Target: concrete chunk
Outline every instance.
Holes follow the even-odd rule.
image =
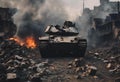
[[[7,79],[16,79],[17,77],[16,73],[7,73]]]

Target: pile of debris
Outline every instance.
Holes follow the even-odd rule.
[[[111,73],[115,75],[118,75],[119,77],[120,73],[120,56],[114,56],[116,57],[111,57],[108,59],[104,60],[104,63],[106,63],[106,67],[109,71]]]
[[[98,69],[96,69],[98,68],[92,65],[86,63],[88,62],[85,62],[85,59],[81,58],[80,59],[76,59],[68,64],[68,68],[71,69],[73,69],[75,71],[76,75],[75,77],[78,79],[81,79],[85,77],[92,76],[93,78],[97,78],[96,73]]]
[[[54,75],[59,72],[55,67],[56,66],[52,65],[50,61],[46,59],[40,59],[40,54],[39,54],[37,49],[31,49],[24,47],[26,46],[21,46],[18,44],[13,40],[5,40],[5,39],[0,42],[0,82],[10,82],[8,81],[17,82],[27,82],[25,81],[34,82],[40,82],[48,80],[49,75]]]
[[[26,57],[21,56],[17,55],[16,55],[14,56],[5,62],[2,63],[0,67],[1,67],[0,70],[1,74],[0,72],[0,76],[2,76],[0,79],[0,81],[6,81],[10,82],[8,81],[19,82],[29,81],[32,82],[41,82],[42,80],[41,78],[48,73],[47,69],[49,65],[47,60],[43,62],[43,61],[35,63],[37,62],[33,60]]]
[[[120,54],[120,49],[119,45],[114,45],[116,46],[113,46],[105,48],[100,48],[90,51],[89,50],[89,55],[91,55],[95,58],[100,60],[105,63],[106,67],[111,74],[114,75],[118,75],[119,77],[120,73],[120,56],[119,52]]]
[[[0,44],[0,58],[1,56],[0,61],[1,63],[8,60],[9,59],[11,59],[11,57],[17,54],[18,55],[24,55],[22,54],[27,55],[28,53],[27,54],[28,50],[28,49],[23,46],[21,46],[14,41],[10,40],[3,40]]]
[[[34,51],[25,47],[26,46],[21,46],[14,41],[12,40],[4,40],[0,42],[0,82],[10,82],[8,81],[17,82],[24,82],[25,80],[29,81],[28,80],[35,82],[33,81],[37,81],[41,82],[41,76],[48,72],[46,72],[48,64],[48,61],[41,61],[37,62],[33,60],[32,55],[36,55],[37,57],[36,53],[33,53]]]

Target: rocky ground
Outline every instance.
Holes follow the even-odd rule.
[[[94,49],[89,50],[88,49],[84,58],[58,58],[44,59],[40,57],[40,54],[38,49],[34,49],[34,50],[26,48],[27,47],[22,46],[22,47],[17,44],[13,41],[7,40],[1,40],[0,43],[0,82],[120,82],[120,45],[109,46],[107,47],[102,48],[102,47]]]

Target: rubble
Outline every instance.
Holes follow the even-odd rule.
[[[71,67],[69,68],[74,69],[77,74],[76,76],[75,74],[75,78],[78,79],[82,79],[84,77],[93,76],[93,78],[95,78],[97,70],[98,69],[94,66],[90,65],[86,62],[85,61],[83,58],[79,58],[81,59],[76,59],[72,62],[68,63],[68,67]]]
[[[116,77],[115,82],[120,82],[120,77],[118,78],[117,79]]]
[[[87,70],[89,74],[89,75],[94,76],[96,75],[97,69],[95,66],[87,66]]]
[[[32,55],[37,54],[32,52],[31,53],[30,49],[26,48],[25,46],[21,46],[14,41],[12,40],[7,40],[5,39],[1,42],[0,47],[0,64],[1,62],[0,67],[0,77],[1,75],[0,81],[15,82],[19,82],[21,80],[28,80],[26,81],[30,80],[32,82],[36,81],[37,82],[41,82],[41,77],[48,72],[47,69],[48,65],[49,67],[48,60],[39,62],[34,61]],[[35,67],[36,69],[34,72]],[[33,77],[30,76],[32,75]]]
[[[34,55],[33,50],[32,51],[24,46],[21,46],[17,44],[13,41],[9,40],[3,40],[0,45],[0,53],[1,53],[0,57],[0,62],[2,66],[0,66],[1,71],[0,76],[2,76],[0,79],[0,81],[7,81],[11,80],[6,78],[8,78],[8,76],[7,74],[9,73],[13,74],[13,77],[11,74],[10,76],[12,77],[9,77],[14,79],[14,76],[15,73],[17,78],[13,81],[17,82],[22,80],[22,82],[26,81],[28,82],[32,82],[36,81],[40,82],[45,81],[47,82],[48,77],[54,81],[57,79],[55,78],[61,77],[56,81],[61,80],[66,80],[67,77],[63,74],[64,75],[60,75],[58,74],[64,73],[69,75],[69,74],[73,75],[72,77],[75,76],[74,78],[77,80],[83,80],[90,77],[95,80],[100,78],[98,73],[99,73],[100,68],[99,70],[94,63],[89,63],[87,60],[91,60],[89,58],[87,59],[87,56],[86,58],[82,58],[70,59],[69,62],[65,63],[68,65],[66,66],[65,67],[62,63],[61,65],[58,64],[62,61],[57,60],[59,63],[57,64],[55,59],[51,62],[47,59],[45,60],[44,58],[43,60],[39,58],[35,59],[33,58],[36,56],[36,52]],[[98,49],[92,50],[87,54],[93,58],[96,57],[96,59],[92,59],[92,61],[96,62],[96,60],[98,61],[102,61],[105,65],[105,67],[108,71],[110,74],[115,75],[113,74],[118,75],[120,72],[120,63],[119,65],[120,58],[119,54],[113,55],[113,53],[117,53],[119,50],[120,49],[113,51],[114,50],[111,46],[111,48],[103,49]],[[63,60],[62,60],[63,63],[65,61]],[[50,64],[53,63],[54,61],[54,64]],[[112,48],[112,52],[111,50]],[[71,76],[70,78],[71,80]]]
[[[52,63],[45,59],[40,59],[37,54],[39,53],[35,52],[34,54],[34,50],[32,50],[28,47],[27,49],[24,45],[22,46],[21,46],[13,40],[8,39],[14,36],[16,29],[16,27],[11,20],[11,16],[12,15],[8,16],[10,20],[8,22],[7,16],[7,10],[5,11],[6,15],[3,15],[7,17],[3,17],[1,12],[0,17],[0,26],[1,30],[0,35],[0,82],[26,82],[43,82],[41,81],[50,82],[79,82],[79,80],[83,81],[84,82],[88,82],[90,79],[91,81],[90,82],[100,82],[107,81],[106,78],[112,80],[110,81],[115,80],[115,82],[120,82],[120,78],[116,78],[116,76],[120,77],[120,47],[118,43],[120,43],[119,41],[114,43],[110,43],[107,41],[108,43],[103,43],[103,45],[108,45],[108,47],[102,47],[90,50],[88,54],[87,52],[87,57],[83,58],[70,59],[67,61],[68,59],[64,59],[58,60],[54,59],[50,59],[48,60],[53,60]],[[67,25],[62,26],[64,27],[63,30],[56,25],[55,27],[58,31],[57,35],[61,35],[62,33],[63,32],[66,36],[61,38],[62,37],[57,38],[56,36],[53,37],[49,36],[49,37],[53,43],[53,39],[55,43],[59,41],[61,42],[65,42],[66,37],[67,35],[71,36],[71,33],[73,34],[77,34],[75,32],[70,32],[68,33],[66,28],[65,26]],[[77,38],[72,39],[72,41],[70,38],[69,42],[76,43],[79,38],[78,36]],[[39,40],[44,42],[41,42],[42,44],[47,40],[43,37],[42,39],[40,36]],[[42,52],[47,54],[45,55],[48,56],[53,55],[44,51]],[[84,43],[83,46],[85,45],[85,47],[84,47],[86,50],[86,40],[83,40]],[[100,35],[104,33],[99,29]],[[71,52],[69,53],[72,55],[78,55]],[[100,26],[106,28],[108,25]],[[57,34],[54,32],[50,32],[48,33]],[[72,77],[75,76],[75,78],[74,80],[70,80],[74,78]],[[73,51],[73,47],[71,47],[71,51]],[[58,53],[56,51],[56,53],[58,57]],[[84,78],[88,80],[83,80]],[[85,52],[84,50],[80,50]],[[62,53],[60,54],[64,56]],[[71,27],[67,28],[70,29]],[[90,41],[94,42],[93,40]],[[68,80],[69,78],[69,81],[65,81]],[[73,27],[75,26],[73,25],[72,25]],[[106,31],[110,29],[105,30]],[[53,50],[52,53],[54,53]],[[4,25],[2,24],[5,23]],[[60,46],[63,47],[65,46]],[[63,50],[64,52],[64,47]],[[90,60],[89,58],[90,55]],[[78,81],[73,81],[76,80]],[[1,11],[1,7],[0,9]],[[2,20],[1,18],[2,16]],[[60,34],[59,32],[60,30]],[[35,58],[36,56],[36,60]]]
[[[4,81],[6,78],[6,69],[4,65],[0,64],[0,81]]]
[[[85,64],[85,60],[82,58],[78,59],[75,59],[73,63],[74,66],[77,67],[84,66]]]
[[[120,49],[119,44],[115,45],[117,43],[113,42],[115,43],[111,43],[115,46],[110,46],[103,48],[98,48],[94,50],[92,50],[88,53],[93,56],[94,56],[98,59],[99,59],[103,62],[105,63],[106,67],[107,71],[108,70],[113,76],[114,74],[119,76],[120,72],[120,62],[119,64],[120,60],[120,54],[119,56]],[[96,53],[100,55],[98,56],[96,56]]]
[[[36,77],[32,78],[31,82],[42,82],[41,78],[39,77]]]
[[[111,67],[111,63],[107,63],[109,64],[105,67],[109,69]]]
[[[65,82],[65,81],[67,78],[67,74],[72,76],[73,77],[73,75],[76,80],[83,80],[87,78],[91,78],[95,80],[100,78],[98,73],[99,73],[100,68],[99,70],[93,62],[93,64],[87,61],[86,58],[84,58],[68,59],[70,60],[66,62],[67,66],[63,65],[63,63],[60,65],[61,61],[57,60],[55,61],[55,59],[43,59],[43,60],[39,58],[38,59],[34,59],[35,56],[32,52],[32,55],[30,49],[29,49],[23,46],[20,46],[13,41],[9,40],[4,40],[0,46],[0,50],[1,52],[5,51],[4,52],[0,57],[1,57],[0,61],[2,66],[1,65],[0,68],[2,70],[0,75],[2,76],[0,80],[1,81],[6,81],[10,80],[6,78],[8,78],[8,73],[11,73],[10,78],[13,78],[14,80],[14,74],[16,74],[16,77],[15,82],[21,81],[22,82],[26,81],[29,82],[37,82],[48,81],[48,78],[54,80],[52,81],[59,80]],[[97,61],[104,61],[102,62],[105,63],[106,69],[111,73],[119,73],[118,68],[119,70],[119,55],[117,56],[116,54],[115,56],[111,54],[110,56],[105,54],[108,53],[109,48],[108,50],[107,48],[107,52],[100,51],[100,50],[95,51],[90,51],[90,55],[89,53],[88,55],[94,58],[95,55]],[[72,78],[70,77],[69,77],[71,81]],[[64,62],[64,58],[62,61],[62,62]],[[62,73],[63,75],[58,75]],[[97,59],[97,58],[101,58],[98,60]],[[49,60],[53,60],[53,61],[49,61]],[[57,61],[59,61],[60,62],[55,62]],[[34,57],[32,56],[33,54],[34,56]],[[53,63],[54,62],[54,64],[50,64]],[[64,75],[65,72],[66,75]],[[109,54],[111,53],[110,51]],[[12,75],[13,73],[13,77]],[[4,69],[4,72],[3,70]],[[58,78],[60,79],[57,79]]]

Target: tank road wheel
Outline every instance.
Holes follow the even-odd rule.
[[[85,39],[81,39],[83,40],[79,40],[78,43],[78,56],[83,57],[84,57],[86,51],[87,45],[87,40]]]

